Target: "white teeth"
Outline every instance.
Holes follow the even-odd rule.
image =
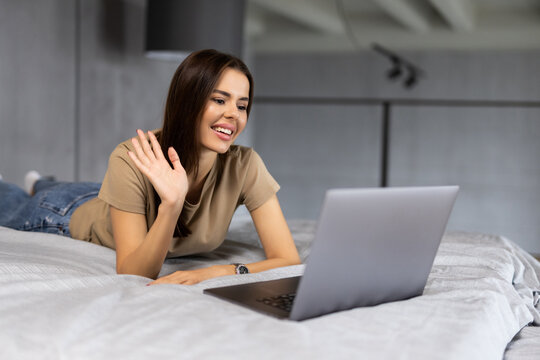
[[[213,129],[216,131],[224,133],[231,136],[232,132],[231,130],[220,127],[214,127]]]

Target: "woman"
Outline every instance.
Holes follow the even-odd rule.
[[[233,145],[234,141],[246,126],[253,99],[253,82],[251,74],[243,62],[235,57],[212,50],[203,50],[189,55],[178,68],[171,82],[166,105],[162,130],[144,132],[137,130],[137,136],[119,145],[110,156],[108,169],[98,196],[94,198],[96,185],[86,184],[91,190],[88,194],[80,191],[68,199],[70,209],[64,211],[62,233],[73,237],[107,246],[116,250],[116,269],[119,274],[134,274],[156,279],[166,258],[211,251],[222,243],[235,210],[240,204],[245,204],[251,215],[266,255],[266,260],[250,264],[217,265],[190,271],[179,271],[155,280],[149,284],[167,283],[194,284],[213,277],[259,271],[301,263],[276,195],[279,186],[267,171],[261,159],[252,149]],[[50,184],[45,181],[38,181],[34,189],[39,200],[48,191],[47,198],[53,202],[51,192],[70,193],[69,188],[80,184]],[[2,223],[0,217],[0,225],[23,229],[19,224]]]

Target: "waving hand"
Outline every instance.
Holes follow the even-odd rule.
[[[182,166],[178,154],[172,146],[168,150],[168,155],[173,167],[168,163],[154,134],[150,130],[148,133],[149,142],[142,130],[137,130],[138,136],[131,139],[136,152],[129,151],[128,154],[138,168],[150,181],[161,199],[162,204],[181,209],[188,190],[188,180],[185,170]]]

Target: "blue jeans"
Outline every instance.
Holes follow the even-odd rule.
[[[51,233],[67,236],[71,236],[69,229],[69,223],[74,210],[87,201],[95,198],[98,194],[101,184],[97,183],[84,182],[78,183],[60,182],[48,180],[38,180],[34,187],[34,196],[30,196],[23,190],[17,186],[0,180],[0,225],[18,230],[27,231]]]

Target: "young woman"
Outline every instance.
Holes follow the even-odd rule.
[[[190,54],[179,66],[171,82],[165,110],[163,126],[160,130],[144,132],[138,129],[136,137],[120,144],[111,154],[107,172],[98,194],[96,183],[54,183],[39,180],[34,187],[35,195],[25,200],[13,214],[17,213],[23,216],[0,216],[0,224],[21,230],[48,231],[52,228],[63,234],[116,249],[116,269],[119,274],[134,274],[156,279],[166,258],[212,251],[222,244],[235,209],[243,203],[249,210],[265,252],[267,260],[249,264],[216,265],[191,271],[179,271],[155,280],[151,284],[167,283],[194,284],[213,277],[259,271],[301,263],[276,195],[279,186],[268,172],[259,156],[250,148],[233,145],[234,141],[245,128],[253,99],[253,80],[248,68],[238,58],[212,50],[204,50]],[[36,206],[42,211],[46,208],[62,209],[51,216],[44,214],[30,222],[24,219]],[[0,192],[9,190],[11,202],[23,191],[0,181]]]

